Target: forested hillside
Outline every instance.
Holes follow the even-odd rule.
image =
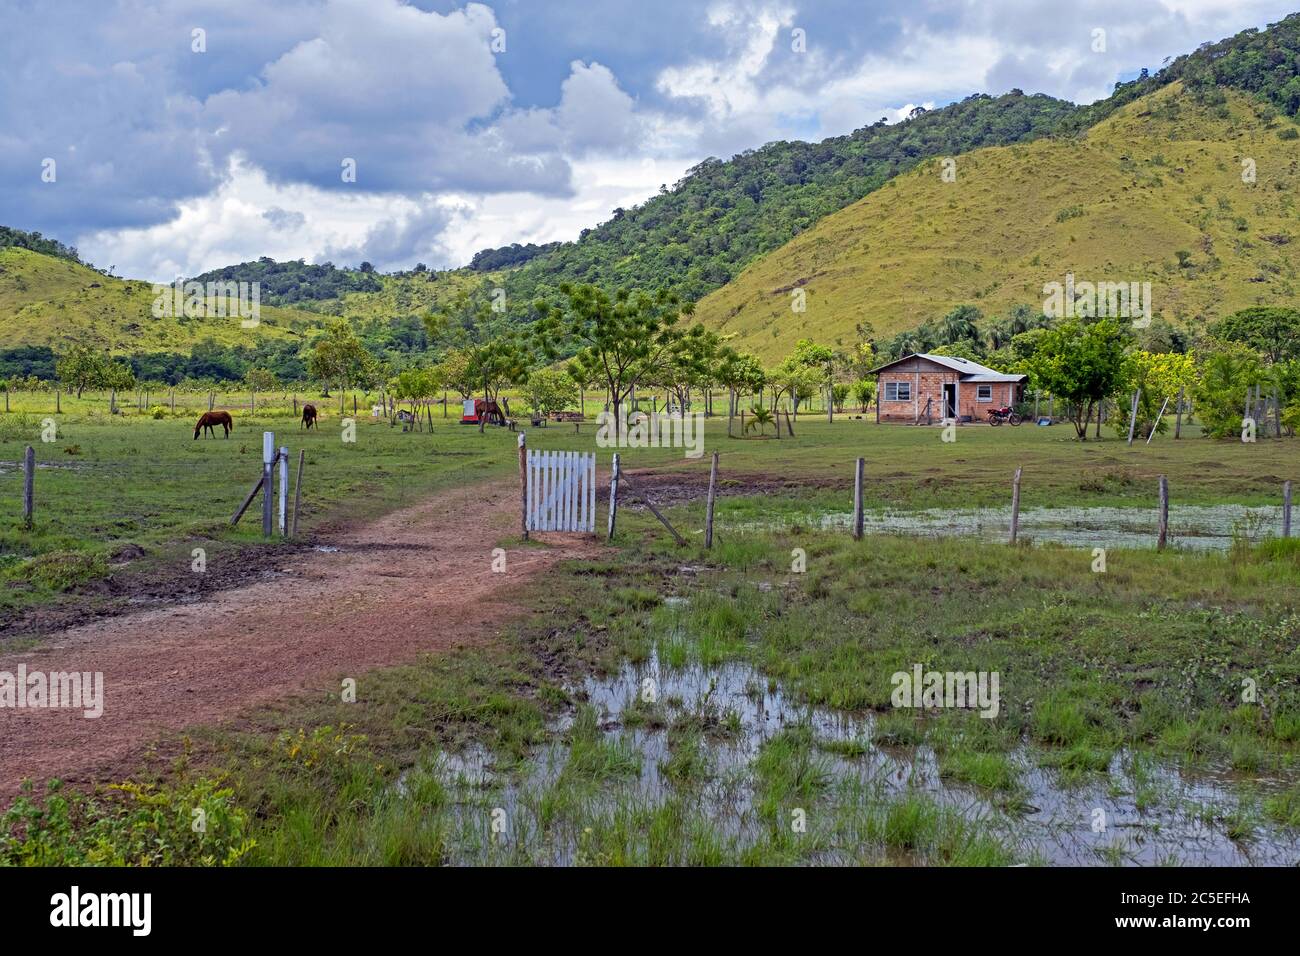
[[[939,161],[929,162],[809,230],[700,302],[696,316],[743,348],[771,358],[786,354],[803,337],[830,344],[852,341],[858,323],[870,323],[879,341],[939,320],[958,306],[973,306],[988,321],[1022,305],[1042,313],[1045,283],[1064,283],[1067,271],[1081,282],[1150,282],[1154,315],[1178,327],[1196,327],[1248,306],[1293,303],[1300,290],[1300,228],[1297,223],[1300,159],[1294,120],[1239,92],[1213,89],[1190,95],[1176,83],[1120,109],[1081,138],[1051,138],[1028,144],[980,150],[957,158],[954,181],[945,181]]]

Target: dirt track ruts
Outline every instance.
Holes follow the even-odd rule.
[[[492,548],[517,532],[518,499],[507,481],[496,488],[480,485],[445,493],[322,541],[340,550],[289,556],[274,579],[224,591],[202,601],[155,609],[71,628],[28,650],[0,653],[0,671],[15,672],[20,661],[30,670],[102,672],[105,710],[97,720],[84,718],[80,709],[0,709],[0,806],[8,803],[26,777],[42,784],[51,777],[82,784],[108,781],[129,773],[158,736],[200,724],[220,723],[246,711],[372,668],[412,661],[420,654],[490,640],[507,619],[524,611],[503,597],[505,580],[517,584],[560,559],[599,547],[590,536],[547,535],[551,547],[507,549],[508,575],[491,574]]]

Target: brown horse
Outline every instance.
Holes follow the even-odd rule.
[[[205,413],[199,418],[194,431],[194,439],[198,438],[201,430],[205,431],[215,437],[215,427],[219,425],[223,427],[227,439],[233,427],[233,419],[227,411],[210,411]]]
[[[316,408],[313,404],[307,403],[303,405],[301,425],[309,429],[316,423],[318,413]]]

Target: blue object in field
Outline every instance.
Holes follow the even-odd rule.
[[[1045,417],[1040,417],[1036,423],[1039,426],[1049,426],[1053,424],[1052,419]]]

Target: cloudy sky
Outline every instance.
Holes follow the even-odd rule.
[[[265,255],[354,265],[366,259],[382,269],[458,266],[485,246],[566,239],[647,197],[707,156],[724,157],[778,138],[819,139],[978,92],[1000,93],[1015,87],[1083,102],[1105,96],[1116,82],[1205,42],[1281,19],[1296,0],[585,0],[511,0],[468,4],[422,0],[0,0],[0,224],[37,230],[79,247],[84,257],[119,274],[159,281]]]

